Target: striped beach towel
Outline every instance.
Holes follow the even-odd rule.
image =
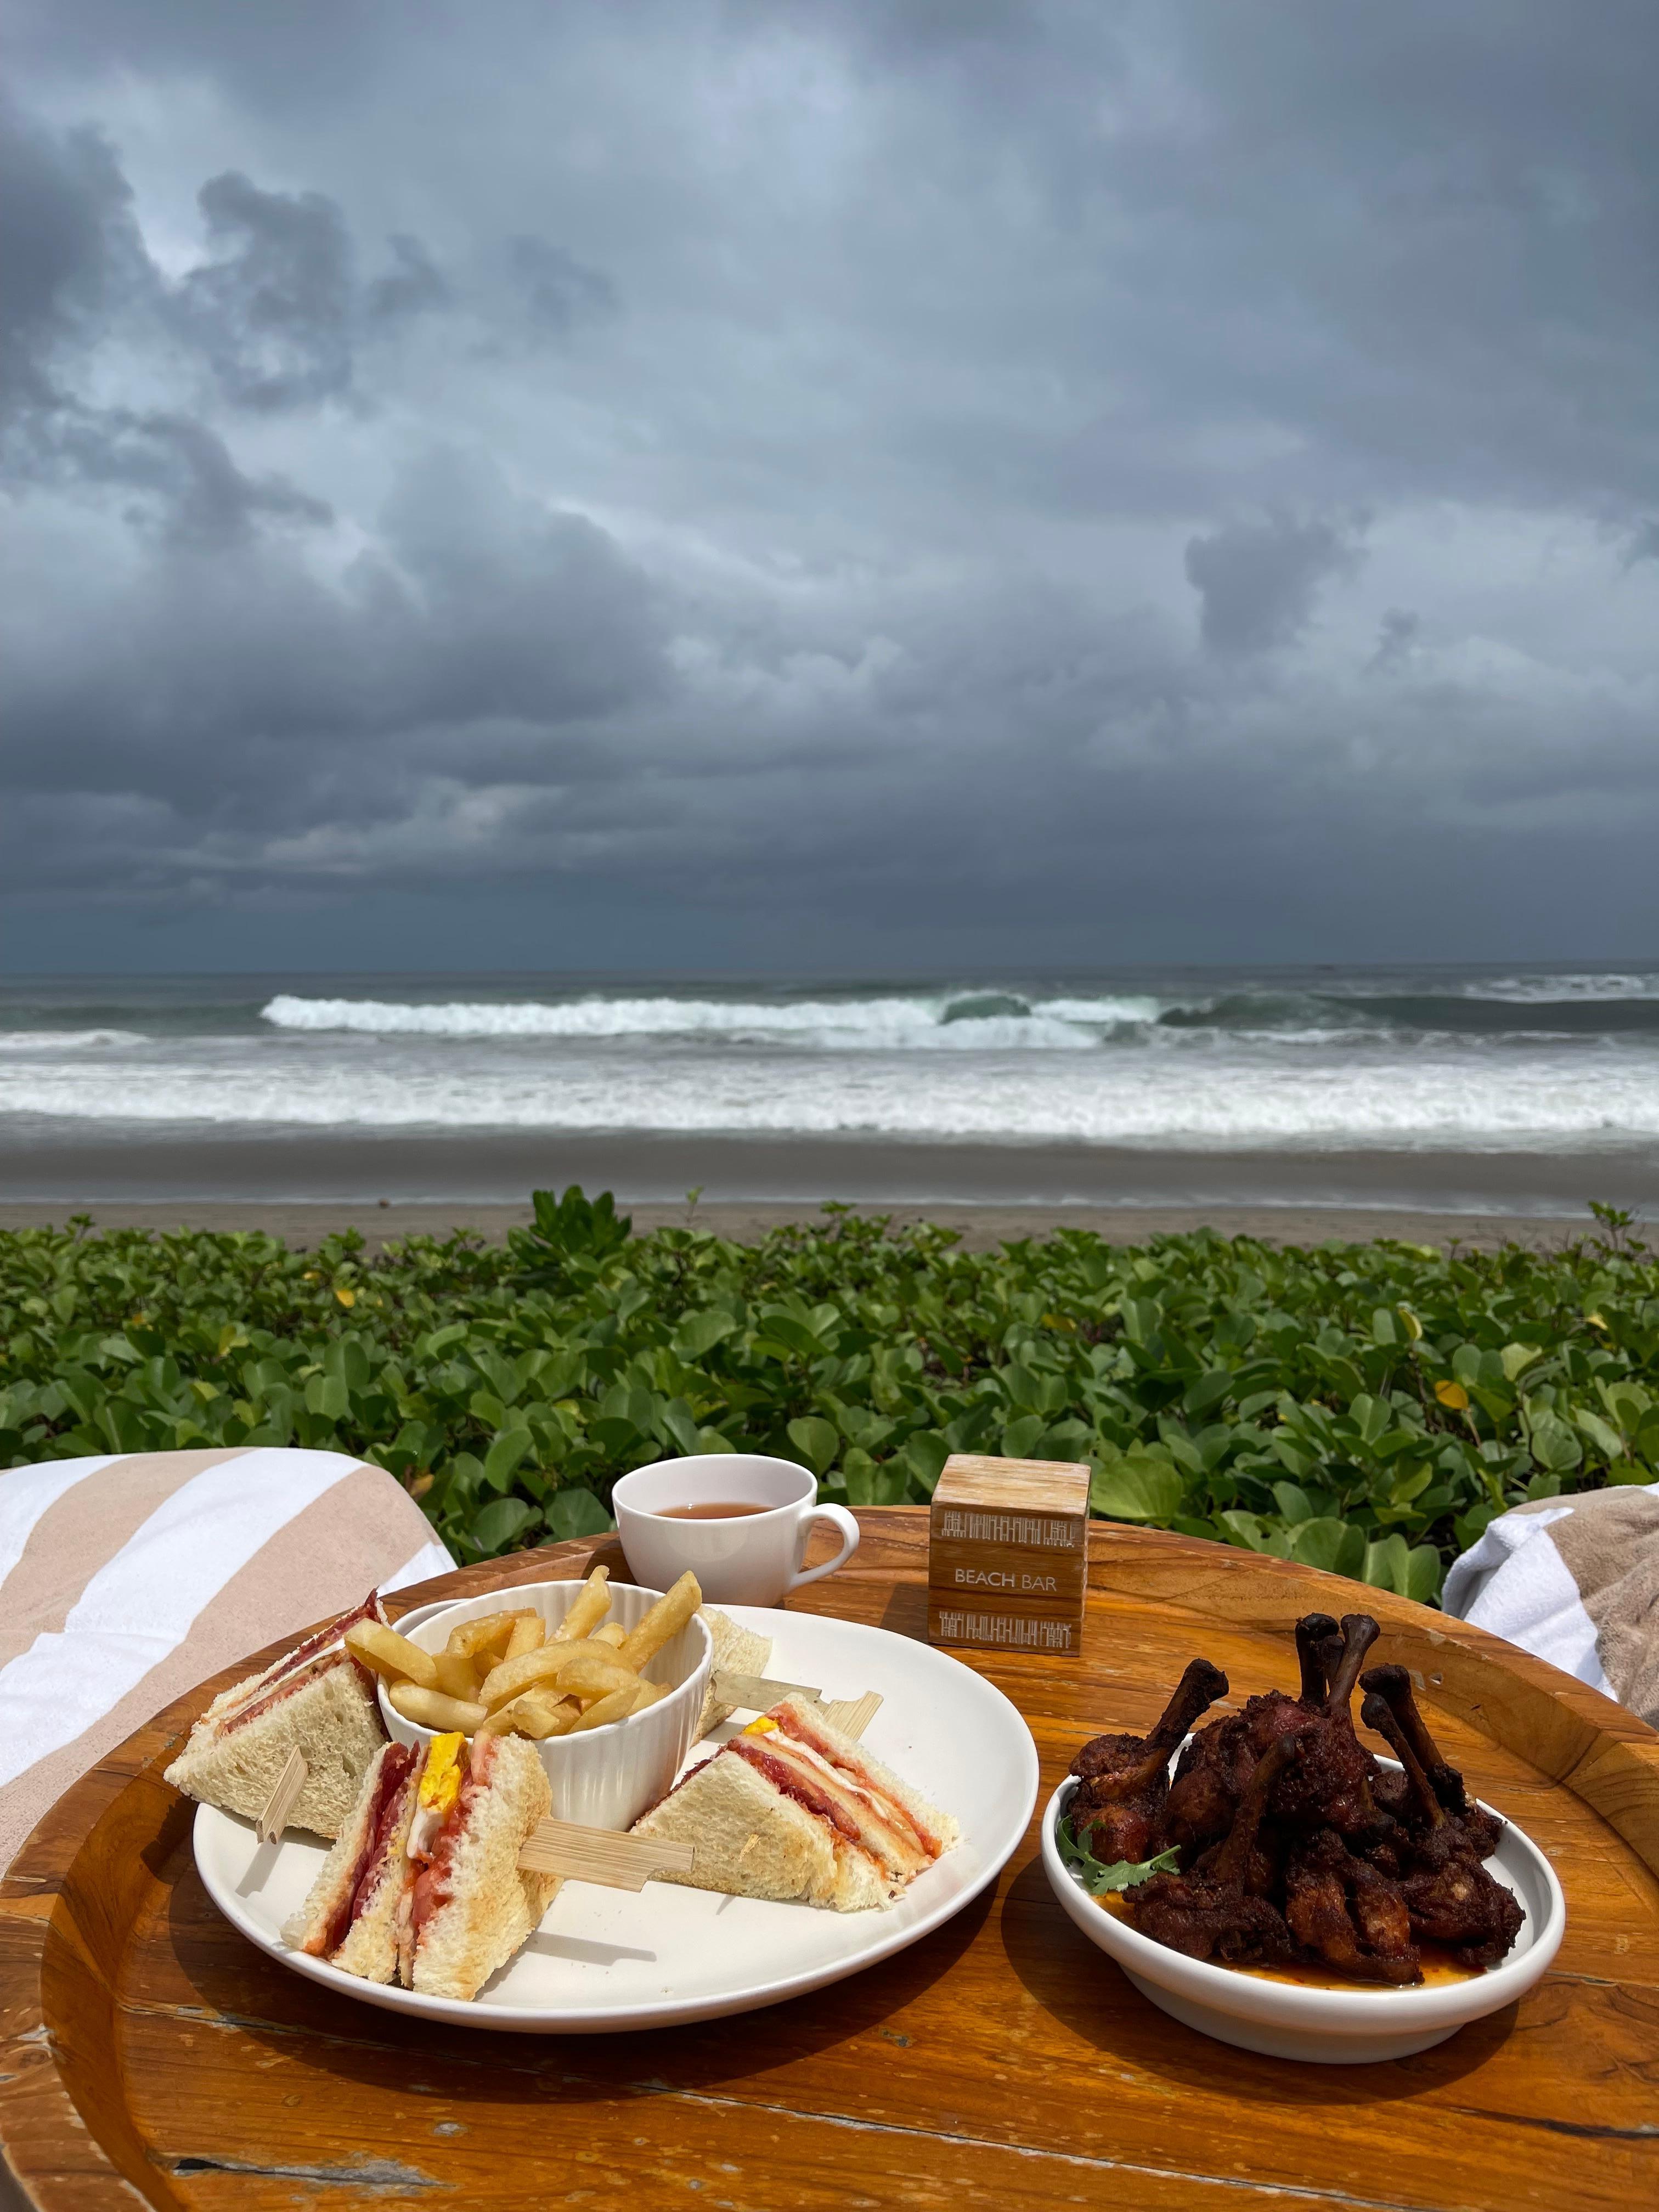
[[[1559,1495],[1521,1504],[1496,1518],[1448,1571],[1442,1601],[1447,1612],[1502,1636],[1615,1699],[1659,1729],[1659,1483]]]
[[[240,1657],[359,1601],[370,1589],[392,1589],[448,1571],[455,1564],[402,1486],[387,1473],[336,1453],[275,1448],[81,1458],[0,1471],[0,1873],[49,1805],[88,1766],[168,1703]]]

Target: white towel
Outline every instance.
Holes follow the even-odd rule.
[[[371,1589],[393,1589],[448,1571],[455,1564],[402,1486],[385,1471],[334,1453],[270,1448],[59,1460],[0,1473],[0,1741],[7,1749],[0,1790],[0,1873],[46,1809],[96,1759],[175,1698],[244,1656],[355,1604]]]
[[[1443,1607],[1545,1659],[1659,1726],[1659,1485],[1620,1486],[1539,1500],[1516,1508],[1496,1519],[1449,1571],[1443,1595]]]

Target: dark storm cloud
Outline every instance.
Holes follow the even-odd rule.
[[[52,396],[55,359],[150,282],[152,272],[131,215],[131,194],[112,149],[94,128],[82,128],[59,137],[32,122],[8,100],[0,100],[0,255],[6,277],[0,288],[0,404],[8,411],[40,404]]]
[[[1311,619],[1320,586],[1355,570],[1360,556],[1351,532],[1327,520],[1278,515],[1257,523],[1235,523],[1188,541],[1184,557],[1185,575],[1200,597],[1200,632],[1206,648],[1222,653],[1249,653],[1292,643]]]
[[[1547,0],[1402,0],[1392,9],[902,0],[830,11],[706,0],[580,4],[215,6],[202,0],[29,0],[15,33],[22,115],[0,145],[21,276],[2,290],[17,502],[7,586],[9,885],[143,908],[416,884],[638,884],[696,916],[723,907],[838,917],[892,933],[972,926],[993,898],[1011,931],[1162,921],[1186,948],[1248,955],[1348,929],[1344,951],[1462,950],[1474,931],[1652,926],[1646,854],[1659,823],[1658,348],[1659,14],[1639,0],[1604,0],[1593,24]]]

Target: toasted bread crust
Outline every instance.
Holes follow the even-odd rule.
[[[532,1829],[551,1808],[551,1791],[539,1756],[530,1743],[514,1735],[489,1738],[490,1755],[482,1782],[475,1781],[465,1802],[465,1823],[449,1864],[448,1895],[416,1932],[404,1931],[399,1970],[406,1985],[422,1994],[470,2001],[495,1972],[507,1962],[533,1933],[560,1886],[556,1878],[520,1873],[518,1854]]]

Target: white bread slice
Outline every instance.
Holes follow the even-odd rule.
[[[204,1717],[193,1727],[185,1748],[166,1770],[166,1781],[198,1800],[255,1820],[266,1804],[292,1749],[297,1746],[307,1761],[307,1778],[289,1819],[289,1825],[332,1839],[350,1820],[365,1770],[386,1741],[372,1683],[355,1662],[343,1655],[264,1711],[240,1726]]]
[[[712,1679],[716,1673],[726,1671],[764,1676],[773,1647],[771,1640],[744,1628],[714,1607],[702,1606],[698,1612],[709,1632],[713,1647],[709,1681],[692,1742],[699,1741],[714,1727],[726,1721],[738,1708],[715,1699]]]
[[[495,1972],[507,1962],[535,1931],[561,1884],[557,1877],[525,1874],[517,1868],[518,1853],[533,1826],[551,1810],[551,1790],[538,1754],[532,1744],[515,1735],[500,1735],[477,1741],[491,1753],[483,1788],[476,1784],[449,1872],[449,1897],[412,1936],[404,1929],[400,1969],[404,1984],[422,1994],[470,2001]]]
[[[359,1605],[311,1634],[260,1673],[245,1677],[216,1697],[201,1718],[209,1723],[224,1717],[282,1680],[341,1644],[345,1630],[356,1622],[370,1620],[386,1626],[390,1621],[378,1591],[374,1591]]]
[[[383,1745],[368,1768],[354,1808],[319,1871],[302,1907],[283,1927],[283,1942],[313,1956],[327,1957],[343,1971],[378,1983],[391,1983],[398,1973],[396,1916],[406,1869],[404,1847],[415,1809],[424,1752],[416,1756],[403,1784],[398,1819],[374,1863],[361,1874],[369,1894],[342,1943],[330,1954],[326,1937],[358,1882],[361,1860],[372,1840],[371,1827],[378,1812],[383,1768],[395,1747]]]
[[[894,1892],[884,1874],[860,1848],[840,1836],[826,1820],[792,1801],[728,1744],[711,1757],[635,1824],[633,1834],[690,1843],[696,1848],[696,1864],[690,1874],[661,1873],[655,1879],[745,1897],[799,1903],[844,1911],[886,1907]]]

